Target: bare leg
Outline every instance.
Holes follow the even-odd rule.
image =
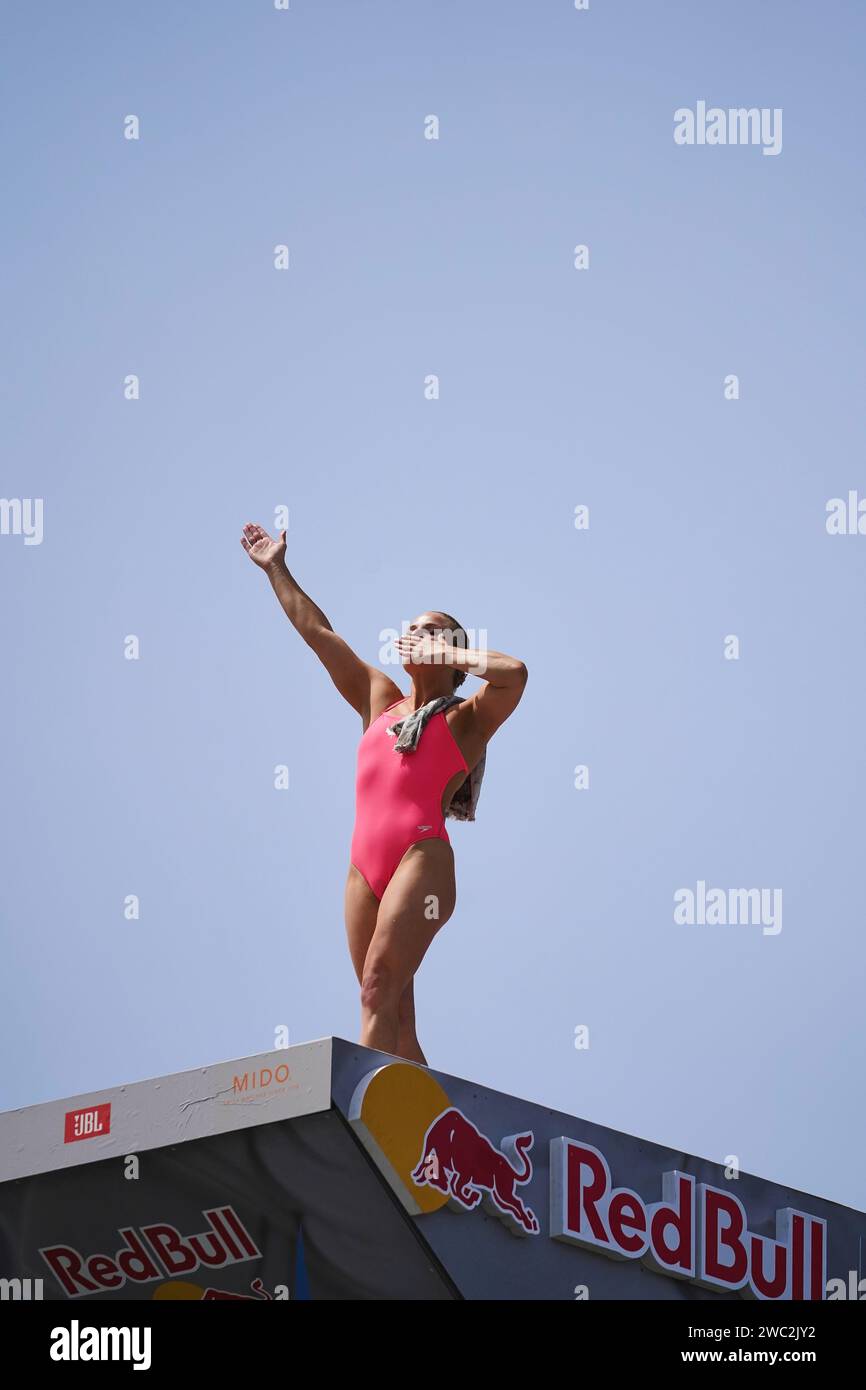
[[[379,902],[358,870],[350,864],[346,883],[344,904],[346,929],[351,960],[360,985],[362,979],[364,962],[376,927]]]
[[[414,980],[410,980],[400,998],[398,1009],[398,1023],[399,1027],[396,1054],[406,1059],[427,1065],[427,1060],[417,1039],[415,1020]]]
[[[364,959],[361,981],[362,1045],[427,1064],[415,1037],[414,994],[405,996],[434,936],[454,911],[456,896],[453,850],[447,842],[432,838],[409,847],[379,903],[375,928]],[[401,1041],[406,1051],[400,1051]]]
[[[363,981],[364,964],[375,931],[379,907],[379,902],[360,873],[350,864],[345,891],[345,920],[350,954],[359,984]],[[398,1040],[394,1055],[426,1065],[426,1058],[417,1039],[415,1018],[414,981],[410,979],[400,998],[398,1009]]]

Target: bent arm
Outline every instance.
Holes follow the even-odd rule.
[[[490,650],[463,649],[451,646],[445,663],[479,676],[486,682],[470,699],[477,731],[486,739],[490,738],[515,709],[521,698],[528,678],[527,666],[517,658]]]

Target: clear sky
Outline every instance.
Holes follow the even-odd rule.
[[[292,1042],[358,1034],[358,1002],[342,918],[359,725],[238,544],[241,525],[289,507],[289,567],[363,659],[378,661],[381,632],[440,607],[530,668],[523,703],[491,744],[476,824],[448,823],[457,858],[458,904],[416,980],[419,1037],[433,1066],[617,1128],[866,1209],[863,854],[866,536],[828,536],[826,502],[866,488],[863,445],[864,295],[863,80],[866,10],[859,2],[593,0],[585,13],[566,0],[291,2],[18,3],[2,8],[5,321],[2,496],[44,500],[42,544],[0,534],[4,715],[2,1109],[270,1050],[281,1024]],[[674,111],[698,104],[783,110],[783,149],[675,144]],[[714,888],[782,890],[782,930],[674,922],[674,894],[701,881]],[[574,529],[575,506],[589,507],[589,530]],[[140,378],[140,400],[123,398],[128,375]],[[589,789],[574,789],[575,766],[589,767]],[[589,269],[573,268],[577,244],[589,247]]]

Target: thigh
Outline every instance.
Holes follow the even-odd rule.
[[[359,871],[350,863],[346,884],[344,905],[346,929],[351,960],[359,983],[362,979],[364,963],[375,931],[379,906],[379,901]]]
[[[453,914],[456,898],[453,849],[442,839],[432,838],[417,843],[408,849],[387,886],[380,903],[375,930],[368,950],[366,962],[369,967],[381,962],[406,985],[410,983],[436,933]]]

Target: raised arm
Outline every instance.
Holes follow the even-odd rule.
[[[285,562],[286,534],[285,529],[276,541],[261,527],[250,523],[243,528],[241,543],[249,556],[267,575],[273,589],[286,615],[299,634],[324,665],[338,691],[361,716],[365,724],[369,722],[371,705],[389,697],[393,702],[402,694],[396,684],[376,668],[362,661],[341,636],[335,632],[325,614],[300,587],[289,572]]]

